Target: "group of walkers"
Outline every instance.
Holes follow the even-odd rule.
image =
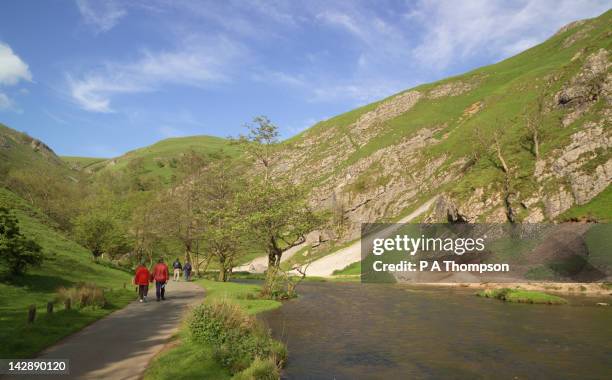
[[[180,273],[182,269],[185,281],[189,281],[191,277],[192,269],[192,267],[189,261],[186,261],[184,265],[182,266],[178,257],[173,263],[173,280],[175,281],[179,281],[180,277]]]
[[[139,302],[146,302],[147,299],[149,283],[154,282],[156,290],[156,298],[157,302],[165,300],[165,291],[166,285],[169,279],[169,271],[168,267],[164,262],[163,258],[160,258],[157,263],[150,271],[145,265],[144,260],[136,269],[134,279],[134,284],[138,286],[138,290]],[[180,271],[183,270],[185,281],[189,281],[191,276],[192,267],[188,260],[183,267],[178,258],[173,262],[174,275],[173,280],[177,282],[180,278]]]

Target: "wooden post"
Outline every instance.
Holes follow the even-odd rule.
[[[123,288],[126,289],[126,284],[124,281],[123,286]]]
[[[34,323],[34,322],[36,315],[36,306],[34,305],[30,305],[28,309],[28,323],[30,324]]]
[[[49,314],[49,315],[53,313],[54,303],[51,301],[50,300],[47,304],[47,314]]]
[[[65,310],[71,310],[71,300],[70,298],[66,298],[64,302]]]

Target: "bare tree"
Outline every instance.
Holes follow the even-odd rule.
[[[240,135],[236,142],[241,145],[247,154],[258,164],[264,168],[264,178],[267,182],[270,178],[271,165],[274,149],[278,143],[278,128],[265,116],[258,116],[253,119],[253,124],[244,124],[248,131],[246,135]]]

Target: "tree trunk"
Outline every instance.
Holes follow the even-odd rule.
[[[222,266],[219,271],[219,276],[218,278],[219,282],[226,282],[227,280],[227,269]]]

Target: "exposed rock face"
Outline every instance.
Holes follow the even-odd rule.
[[[561,41],[555,41],[548,48],[561,50],[560,45],[576,50],[567,55],[567,61],[536,77],[498,72],[494,69],[462,76],[428,88],[405,92],[379,103],[357,117],[347,114],[306,133],[289,148],[281,151],[275,159],[274,175],[290,177],[294,182],[310,184],[310,202],[317,208],[333,210],[343,225],[340,241],[357,237],[362,222],[398,220],[427,199],[437,198],[425,217],[425,221],[464,222],[536,222],[555,220],[572,206],[585,204],[606,189],[612,181],[612,107],[612,78],[610,53],[599,40],[578,49],[573,45],[576,41],[593,40],[592,26],[582,21],[565,27],[557,33],[566,33]],[[498,118],[509,120],[502,126],[510,131],[500,136],[509,169],[502,170],[495,166],[496,159],[483,154],[472,140],[480,123],[490,123]],[[532,107],[542,113],[538,120],[546,125],[539,137],[539,158],[531,156],[525,122],[525,113]],[[482,84],[497,88],[491,93],[472,91]],[[538,93],[538,104],[528,99]],[[513,109],[519,103],[522,110]],[[497,87],[497,80],[505,84]]]
[[[612,182],[612,158],[610,152],[612,145],[612,131],[608,128],[604,130],[604,125],[611,121],[605,118],[600,124],[592,122],[585,124],[584,129],[572,135],[570,144],[563,148],[552,153],[549,158],[540,162],[536,167],[535,176],[538,182],[543,183],[550,179],[563,180],[569,184],[569,189],[562,188],[557,192],[552,191],[545,199],[547,217],[555,217],[575,204],[585,204],[602,191]],[[594,168],[587,168],[592,165],[595,158],[602,163],[594,165]]]
[[[471,90],[475,87],[475,83],[468,83],[460,81],[455,81],[453,82],[445,83],[434,88],[435,89],[430,90],[427,96],[430,99],[435,99],[447,96],[456,96],[462,94]]]
[[[588,56],[582,68],[555,96],[554,101],[557,107],[564,108],[570,108],[571,112],[566,115],[563,119],[563,125],[568,126],[576,120],[586,112],[600,96],[605,97],[609,104],[612,84],[611,75],[606,73],[611,64],[608,57],[609,55],[605,49],[600,49],[599,51]]]
[[[379,126],[385,121],[392,119],[410,110],[418,101],[422,94],[417,91],[407,91],[383,102],[373,110],[364,114],[354,123],[349,126],[350,131],[355,132],[355,137],[361,145],[368,141],[377,131]]]
[[[562,34],[567,31],[578,27],[586,23],[588,21],[586,20],[578,20],[569,23],[560,28],[553,36],[556,36]]]

